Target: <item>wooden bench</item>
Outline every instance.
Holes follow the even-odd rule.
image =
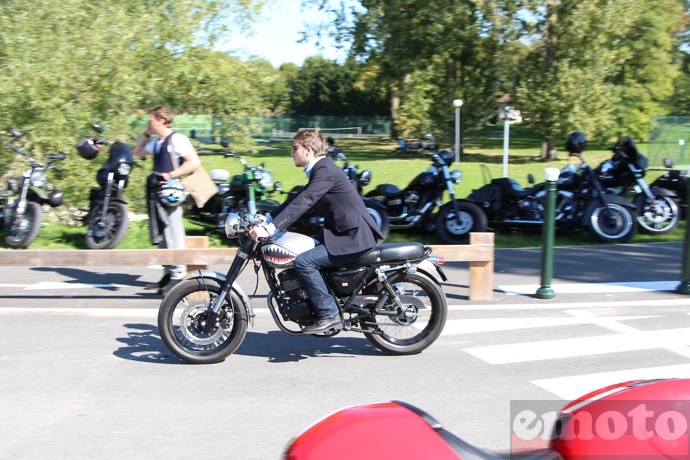
[[[187,249],[124,249],[102,250],[0,250],[0,265],[7,266],[136,266],[159,265],[187,265],[189,271],[206,268],[210,265],[228,265],[236,254],[236,248],[208,248],[208,237],[187,237]],[[432,245],[433,255],[442,257],[449,262],[460,261],[469,263],[469,300],[493,300],[494,244],[494,233],[471,233],[469,245]]]

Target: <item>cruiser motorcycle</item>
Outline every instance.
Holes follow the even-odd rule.
[[[81,157],[88,160],[96,158],[102,147],[110,146],[109,152],[105,162],[95,175],[99,187],[91,188],[90,192],[88,213],[83,217],[84,224],[88,226],[85,241],[88,248],[93,249],[113,249],[122,241],[127,231],[129,222],[127,203],[123,195],[129,181],[129,175],[134,164],[131,148],[125,142],[116,141],[111,146],[109,141],[95,137],[78,141],[76,148]],[[98,134],[102,134],[105,130],[98,124],[91,126]]]
[[[269,239],[254,241],[248,235],[252,227],[266,223],[264,215],[229,214],[225,226],[227,237],[239,239],[239,248],[226,274],[205,270],[193,271],[190,278],[175,286],[165,297],[160,305],[158,325],[163,342],[179,358],[189,363],[206,364],[222,361],[240,346],[254,315],[249,298],[235,282],[242,271],[251,261],[257,272],[262,271],[270,289],[267,298],[267,305],[277,327],[290,336],[303,336],[302,328],[315,322],[307,295],[294,269],[293,262],[297,255],[314,247],[314,238],[291,232],[280,232]],[[339,307],[343,320],[343,330],[362,333],[376,348],[393,355],[419,354],[439,337],[445,325],[447,314],[447,303],[439,281],[445,281],[446,277],[440,266],[442,259],[431,256],[431,248],[418,243],[385,243],[377,246],[355,264],[322,270],[322,274]],[[322,337],[333,337],[341,331],[331,330],[318,335]]]
[[[601,163],[595,170],[596,174],[608,193],[619,194],[623,196],[632,195],[632,201],[636,207],[640,232],[650,234],[666,234],[675,229],[680,220],[680,211],[677,204],[678,196],[674,191],[655,185],[650,187],[644,179],[648,166],[647,158],[637,150],[634,140],[627,136],[621,143],[608,147],[613,153],[612,158]]]
[[[584,227],[593,238],[601,242],[622,243],[629,241],[635,233],[637,221],[636,216],[636,206],[626,198],[618,194],[606,193],[602,184],[594,170],[586,164],[582,153],[586,147],[586,139],[582,133],[577,132],[570,135],[566,143],[566,150],[573,156],[579,157],[581,166],[568,165],[562,170],[558,179],[558,189],[556,201],[556,229],[560,231],[578,230]],[[542,183],[525,190],[512,178],[492,178],[483,164],[485,177],[489,183],[471,193],[466,199],[479,205],[487,215],[489,223],[493,228],[508,230],[531,230],[540,229],[545,219],[546,184]]]
[[[223,233],[227,216],[232,213],[237,213],[242,209],[248,210],[252,214],[257,213],[266,214],[281,204],[273,198],[273,193],[281,190],[281,185],[279,181],[274,182],[271,172],[265,169],[263,164],[259,166],[251,166],[237,153],[227,150],[200,150],[199,154],[220,154],[227,158],[235,158],[242,166],[242,172],[231,177],[229,171],[225,169],[211,169],[209,174],[218,187],[218,192],[201,209],[194,204],[185,208],[186,217],[195,223],[208,227],[217,232]],[[228,145],[224,139],[221,144],[227,149]]]
[[[422,172],[411,181],[405,189],[401,190],[393,184],[381,184],[367,193],[366,197],[383,204],[389,215],[391,229],[403,229],[420,228],[426,231],[435,232],[443,244],[464,244],[468,242],[470,232],[484,232],[487,227],[487,217],[479,206],[472,202],[455,198],[454,184],[460,183],[462,175],[460,170],[449,171],[449,168],[454,159],[453,153],[447,150],[440,150],[432,154],[432,164],[428,171]],[[442,199],[445,192],[451,197],[449,202],[442,204]],[[439,213],[433,213],[437,208]]]
[[[559,411],[535,412],[533,406],[516,414],[511,425],[511,452],[492,452],[476,447],[449,431],[431,415],[416,406],[399,401],[357,405],[339,410],[319,420],[290,440],[285,449],[282,458],[288,460],[313,460],[317,459],[342,460],[373,458],[380,460],[483,460],[518,459],[529,460],[660,459],[688,459],[688,420],[690,416],[690,379],[656,379],[652,380],[636,380],[614,384],[598,389],[569,402]],[[391,441],[400,438],[402,432],[406,438],[400,442]]]
[[[61,169],[53,164],[66,158],[64,154],[47,153],[45,156],[49,163],[43,163],[28,156],[27,150],[8,142],[7,147],[26,158],[31,163],[21,176],[9,177],[7,184],[7,189],[0,192],[0,226],[5,228],[4,242],[11,248],[27,248],[36,238],[40,231],[42,220],[43,205],[54,207],[61,206],[64,198],[63,193],[52,184],[47,181],[46,171],[51,169],[62,174]],[[24,134],[14,129],[10,130],[15,142],[21,139]]]

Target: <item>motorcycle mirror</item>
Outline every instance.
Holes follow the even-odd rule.
[[[16,139],[20,139],[24,134],[21,132],[13,128],[11,130],[10,128],[10,132]]]
[[[663,163],[665,167],[670,169],[671,168],[673,167],[673,160],[670,158],[664,158]]]
[[[92,127],[98,134],[102,134],[104,132],[104,128],[98,124],[93,124]]]
[[[528,173],[527,179],[529,184],[533,184],[535,183],[535,179],[532,173]]]

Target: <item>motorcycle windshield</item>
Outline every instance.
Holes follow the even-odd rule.
[[[114,143],[111,147],[109,152],[109,156],[105,166],[109,170],[117,168],[118,165],[124,163],[129,164],[133,164],[133,159],[132,152],[128,144],[119,141]]]

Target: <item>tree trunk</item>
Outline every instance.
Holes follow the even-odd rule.
[[[546,160],[553,160],[557,159],[557,148],[555,143],[550,139],[543,137],[541,143],[541,153],[540,158]]]

